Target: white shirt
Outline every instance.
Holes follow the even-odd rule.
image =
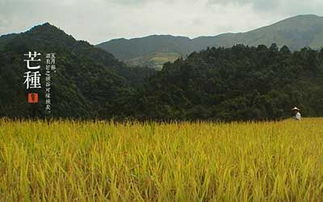
[[[300,112],[297,112],[295,116],[296,121],[297,120],[301,120],[301,116]]]

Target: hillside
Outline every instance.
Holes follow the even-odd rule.
[[[247,32],[243,33],[227,33],[214,36],[204,36],[192,39],[185,37],[177,37],[169,35],[162,36],[156,35],[141,38],[129,39],[119,39],[113,40],[99,44],[97,46],[111,53],[121,60],[132,65],[146,65],[155,68],[160,69],[162,65],[165,61],[174,61],[176,57],[184,57],[188,54],[194,51],[199,51],[208,47],[231,47],[237,44],[242,44],[251,46],[264,45],[269,46],[273,43],[276,43],[280,47],[286,45],[292,50],[298,50],[304,47],[310,47],[314,49],[320,49],[323,45],[323,17],[312,15],[302,15],[283,20],[274,24]]]
[[[19,117],[37,116],[44,117],[45,107],[45,53],[56,53],[57,72],[52,73],[51,100],[53,104],[53,112],[50,116],[59,117],[73,117],[77,118],[98,117],[111,117],[116,104],[119,104],[120,97],[133,91],[133,87],[141,84],[146,76],[152,75],[153,71],[145,68],[129,68],[124,64],[116,59],[109,53],[97,48],[85,41],[78,41],[63,31],[48,23],[37,26],[26,32],[18,34],[7,35],[0,37],[0,83],[1,87],[0,92],[0,116]],[[24,60],[24,55],[30,51],[36,51],[42,53],[42,66],[41,73],[43,76],[41,80],[43,88],[38,90],[40,97],[40,103],[33,106],[27,103],[26,97],[27,92],[24,85],[24,74],[27,70]]]
[[[24,33],[8,35],[0,37],[1,46],[0,51],[0,117],[24,118],[39,117],[91,119],[140,120],[173,121],[178,120],[214,120],[218,121],[247,120],[276,120],[292,116],[290,109],[296,105],[301,108],[304,116],[323,116],[323,49],[319,51],[308,48],[292,51],[286,46],[279,48],[275,43],[268,47],[263,45],[255,46],[236,45],[229,48],[210,48],[197,52],[193,52],[184,58],[180,58],[171,63],[167,62],[159,73],[148,68],[134,67],[129,67],[118,60],[111,54],[84,41],[78,41],[68,34],[52,25],[47,23],[35,27]],[[43,88],[37,90],[41,101],[37,104],[28,104],[26,95],[29,91],[24,86],[24,74],[27,70],[23,55],[30,51],[42,52],[41,84]],[[51,90],[52,114],[45,114],[45,53],[56,53],[56,72],[52,72],[51,79],[52,83]],[[162,58],[163,53],[155,55]],[[183,42],[186,38],[177,38]],[[180,51],[179,47],[171,51]]]
[[[191,40],[187,37],[176,37],[169,35],[154,35],[148,37],[132,39],[129,40],[125,39],[117,39],[97,45],[97,47],[101,48],[107,51],[112,53],[119,59],[127,63],[127,64],[136,66],[137,65],[143,66],[143,65],[160,69],[165,62],[170,61],[172,62],[182,55],[189,54],[193,50],[191,46]]]
[[[194,52],[185,59],[179,59],[172,63],[166,63],[161,71],[149,79],[144,86],[142,93],[138,95],[136,107],[128,110],[140,119],[174,120],[192,120],[201,119],[226,121],[237,120],[275,120],[292,116],[290,109],[295,106],[301,107],[304,116],[323,116],[323,82],[323,51],[319,52],[305,47],[299,51],[292,52],[285,46],[280,49],[274,44],[268,48],[262,45],[255,47],[247,47],[243,45],[237,45],[230,48],[212,48],[199,52]]]

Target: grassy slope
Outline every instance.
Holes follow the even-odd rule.
[[[153,53],[145,56],[133,58],[126,61],[128,65],[133,66],[145,66],[152,67],[158,70],[162,69],[163,64],[167,62],[173,62],[181,56],[179,53],[173,52],[164,53],[162,52],[156,52],[158,53]]]

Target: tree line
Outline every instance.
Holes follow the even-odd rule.
[[[129,67],[116,59],[110,54],[83,41],[77,41],[52,25],[46,24],[34,28],[27,32],[13,36],[0,37],[0,117],[21,118],[58,118],[91,119],[142,120],[170,121],[175,120],[209,120],[222,121],[245,120],[277,120],[290,117],[291,113],[290,109],[296,105],[300,108],[304,116],[323,116],[323,50],[314,50],[307,48],[292,52],[286,46],[279,48],[275,43],[268,47],[261,45],[254,47],[238,45],[229,48],[208,48],[199,52],[193,52],[185,58],[180,58],[172,63],[165,63],[161,72],[142,67]],[[57,72],[52,75],[52,114],[45,114],[44,92],[40,91],[40,102],[36,104],[30,104],[26,102],[26,91],[23,85],[23,77],[24,71],[23,54],[31,50],[36,50],[40,52],[55,52],[57,56]]]

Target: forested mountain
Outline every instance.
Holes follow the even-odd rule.
[[[295,105],[301,108],[304,116],[323,116],[323,50],[319,51],[306,48],[292,53],[285,45],[280,50],[275,43],[268,48],[263,45],[256,47],[247,47],[243,45],[237,45],[231,48],[209,48],[198,53],[195,52],[189,55],[187,59],[179,59],[173,63],[166,63],[161,71],[150,78],[136,99],[139,104],[127,111],[138,119],[175,120],[194,120],[198,119],[217,120],[269,120],[289,117],[292,115],[290,109]]]
[[[133,65],[144,65],[155,68],[160,69],[163,63],[167,61],[173,61],[182,56],[184,57],[188,54],[194,51],[199,51],[208,47],[231,47],[237,44],[242,44],[251,46],[264,45],[269,46],[273,43],[276,43],[280,47],[286,45],[292,50],[299,50],[304,47],[310,47],[313,49],[320,49],[323,45],[323,17],[312,15],[302,15],[283,20],[272,25],[264,27],[244,33],[227,33],[216,36],[200,37],[194,39],[190,39],[187,37],[177,37],[169,35],[162,36],[156,35],[146,37],[127,40],[128,39],[116,39],[96,45],[99,47],[110,52],[119,59]]]
[[[0,36],[0,117],[26,118],[30,117],[81,118],[117,119],[122,120],[128,119],[143,120],[222,120],[226,121],[239,120],[275,120],[291,116],[290,109],[296,105],[302,109],[303,116],[323,116],[323,50],[317,51],[306,47],[293,52],[286,46],[279,48],[275,43],[269,47],[262,45],[255,47],[250,47],[243,45],[236,45],[230,48],[208,48],[202,51],[190,53],[186,59],[181,58],[172,63],[166,63],[161,71],[157,72],[149,68],[129,67],[116,59],[111,54],[84,41],[78,41],[52,25],[47,23],[35,27],[25,33]],[[51,91],[52,113],[45,115],[45,88],[39,89],[40,104],[27,104],[26,88],[23,83],[26,70],[25,55],[30,51],[42,52],[42,86],[45,86],[45,54],[55,52],[56,56],[56,72],[51,73],[52,80]]]
[[[68,35],[61,30],[47,23],[37,26],[24,33],[0,36],[0,116],[19,117],[27,117],[33,114],[40,117],[44,117],[45,107],[45,76],[45,53],[56,53],[56,61],[57,71],[52,73],[51,100],[53,108],[51,116],[58,117],[80,117],[84,118],[97,117],[111,118],[117,109],[114,105],[119,104],[122,96],[128,97],[134,90],[133,86],[137,86],[143,82],[144,78],[154,73],[153,70],[146,68],[130,68],[121,62],[115,59],[113,55],[95,47],[84,41],[76,41],[73,37]],[[40,92],[40,103],[32,105],[27,103],[26,96],[26,90],[24,84],[24,72],[26,72],[26,64],[24,61],[24,55],[30,51],[36,51],[42,53],[42,88]]]

